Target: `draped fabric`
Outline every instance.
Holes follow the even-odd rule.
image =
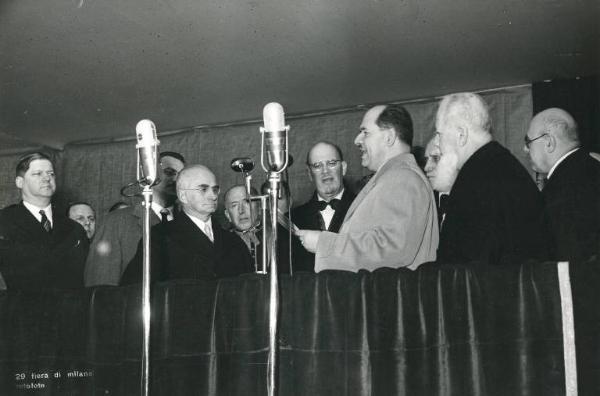
[[[58,175],[59,205],[71,201],[89,201],[96,210],[100,220],[115,202],[123,199],[119,193],[121,187],[136,179],[136,163],[135,140],[96,144],[67,145],[62,153]],[[231,125],[189,129],[179,133],[160,136],[162,126],[158,125],[161,151],[176,151],[182,153],[189,164],[198,163],[206,164],[214,171],[221,186],[225,189],[234,184],[243,182],[241,175],[230,170],[230,162],[233,157],[251,156],[256,164],[253,183],[257,187],[266,179],[260,169],[261,137],[259,131],[262,122],[250,122]],[[286,118],[291,128],[289,135],[289,150],[295,161],[288,171],[291,189],[296,205],[307,201],[313,192],[313,187],[307,176],[304,164],[307,152],[314,143],[320,140],[329,140],[339,145],[348,164],[346,182],[351,189],[367,172],[361,167],[359,152],[353,144],[366,106],[356,106],[346,110]],[[494,136],[499,142],[507,147],[525,164],[525,157],[522,151],[522,140],[532,113],[531,86],[504,88],[482,94],[490,107]],[[414,120],[414,146],[420,146],[415,151],[420,152],[435,131],[435,116],[438,104],[438,98],[429,98],[404,104]],[[18,156],[0,157],[0,208],[17,201],[18,195],[14,183],[14,167]],[[133,139],[135,125],[131,127]],[[261,109],[257,109],[257,119],[260,114]]]
[[[578,125],[579,136],[583,146],[591,151],[600,152],[600,75],[594,75],[591,76],[573,79],[556,80],[539,82],[532,84],[532,98],[534,114],[549,108],[558,107],[568,111],[574,118]]]
[[[415,271],[383,269],[355,274],[330,270],[319,274],[300,273],[281,278],[278,378],[279,395],[565,395],[565,381],[561,305],[556,263],[527,263],[515,267],[458,266],[427,264]],[[45,384],[35,395],[139,395],[141,343],[140,286],[130,286],[32,294],[0,293],[0,394],[9,394],[25,383]],[[252,274],[244,277],[211,281],[181,281],[157,285],[153,291],[152,368],[153,395],[266,395],[266,369],[268,346],[268,278]],[[597,394],[600,390],[599,316],[597,308],[600,261],[571,267],[580,394]],[[31,380],[31,373],[49,373],[50,379]],[[66,377],[74,372],[91,373],[88,377]],[[59,371],[62,378],[51,378]]]

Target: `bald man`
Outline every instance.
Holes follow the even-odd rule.
[[[487,105],[480,96],[472,93],[448,94],[442,99],[436,117],[437,140],[442,158],[451,155],[456,156],[456,163],[451,165],[438,164],[438,172],[441,167],[455,166],[458,172],[450,193],[445,218],[441,229],[438,259],[443,262],[505,264],[518,263],[523,259],[530,258],[543,259],[548,258],[548,246],[544,236],[546,232],[541,195],[527,171],[510,152],[492,139],[490,114]]]
[[[583,260],[600,251],[600,162],[593,158],[588,151],[581,147],[576,123],[570,113],[558,108],[550,108],[537,114],[532,120],[525,138],[524,150],[528,155],[532,169],[536,172],[547,175],[547,181],[542,191],[547,216],[549,220],[552,241],[557,250],[555,260]]]
[[[214,174],[210,169],[202,165],[194,165],[183,169],[179,174],[176,185],[177,196],[183,212],[171,222],[162,223],[152,228],[151,240],[152,282],[176,279],[194,279],[227,277],[253,271],[252,259],[243,241],[234,234],[224,231],[212,218],[212,214],[216,211],[220,189]],[[121,280],[121,284],[142,282],[142,243],[140,242],[136,255],[127,268]]]

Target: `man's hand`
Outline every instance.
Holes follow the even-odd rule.
[[[304,248],[308,251],[312,253],[316,253],[317,245],[321,232],[322,231],[306,230],[297,230],[295,234],[300,240]]]

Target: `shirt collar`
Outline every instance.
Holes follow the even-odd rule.
[[[201,231],[204,232],[205,225],[207,225],[212,228],[212,224],[211,217],[209,217],[207,221],[203,221],[200,219],[189,214],[184,212]]]
[[[27,208],[29,212],[33,214],[35,218],[39,221],[41,221],[41,217],[40,210],[44,210],[44,212],[49,221],[50,221],[51,225],[53,225],[53,219],[52,208],[51,204],[43,208],[37,206],[25,201],[23,201],[23,205]]]
[[[154,213],[160,218],[161,216],[161,210],[166,209],[168,210],[170,215],[174,214],[173,213],[173,206],[168,207],[164,207],[154,201],[151,204],[151,208]]]

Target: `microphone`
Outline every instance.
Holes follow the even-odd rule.
[[[274,102],[266,104],[263,111],[264,128],[261,128],[265,142],[267,157],[267,165],[269,171],[280,172],[285,169],[288,163],[287,146],[287,133],[290,127],[285,125],[285,121],[283,108],[279,103]]]
[[[152,186],[156,184],[161,180],[158,177],[158,167],[159,163],[158,158],[158,147],[160,143],[157,138],[156,129],[155,125],[151,120],[145,119],[138,122],[136,126],[136,132],[137,142],[136,149],[138,149],[138,181],[141,185]]]
[[[236,158],[232,159],[230,167],[236,172],[242,172],[246,173],[252,171],[254,168],[254,162],[251,158],[245,157],[239,157],[241,158]]]

